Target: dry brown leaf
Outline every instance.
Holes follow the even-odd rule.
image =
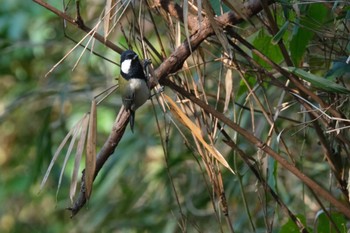
[[[64,147],[68,140],[70,138],[74,131],[74,127],[73,127],[66,136],[61,143],[55,152],[54,156],[53,157],[45,174],[40,186],[40,191],[41,191],[47,180],[53,166],[58,157],[59,156],[62,149]]]
[[[67,151],[66,154],[61,170],[59,178],[59,180],[56,195],[56,199],[58,195],[58,194],[61,184],[63,176],[64,171],[66,167],[67,163],[72,151],[76,140],[78,135],[79,135],[81,127],[82,121],[81,119],[75,127],[73,127],[74,129],[73,135],[71,140]]]
[[[214,146],[207,144],[207,143],[201,135],[201,130],[186,116],[171,98],[165,94],[164,95],[164,96],[168,104],[170,104],[170,108],[172,112],[186,127],[190,129],[191,132],[198,140],[209,152],[211,154],[212,154],[215,159],[228,169],[234,174],[236,174],[234,172],[227,162],[223,156]]]
[[[188,12],[188,0],[184,0],[183,7],[183,15],[184,27],[185,31],[186,39],[188,42],[188,44],[191,45],[190,40],[190,34],[188,28],[188,16],[187,18]],[[192,54],[192,50],[191,46],[189,46],[189,48]]]
[[[107,39],[107,38],[109,31],[110,23],[111,11],[112,1],[114,0],[107,0],[105,5],[104,16],[104,36],[106,41]]]
[[[245,20],[249,19],[248,18],[247,15],[249,15],[248,12],[248,10],[240,0],[236,0],[232,1],[228,0],[223,0],[223,3],[238,15]]]
[[[96,166],[96,129],[97,121],[96,100],[94,99],[91,104],[91,109],[90,113],[89,126],[87,142],[86,149],[86,154],[85,175],[85,186],[86,190],[85,194],[87,201],[91,195]]]
[[[82,121],[83,121],[82,124],[80,138],[78,142],[75,158],[74,167],[72,174],[72,177],[70,189],[70,199],[72,203],[76,190],[76,188],[78,180],[78,173],[80,165],[82,155],[84,148],[87,132],[88,128],[89,118],[89,114],[85,114]]]
[[[225,80],[225,97],[224,110],[224,114],[228,109],[228,108],[230,101],[232,93],[233,87],[233,83],[232,70],[229,68],[228,68],[226,73]]]
[[[202,0],[197,0],[197,5],[198,9],[197,14],[199,25],[199,30],[201,30],[202,20],[203,20],[202,17],[203,19],[202,14]]]
[[[214,11],[211,6],[208,0],[203,0],[202,5],[203,3],[203,10],[204,10],[209,21],[217,37],[224,49],[227,54],[229,54],[230,57],[231,55],[231,50],[226,35],[223,31],[222,27],[220,27],[215,19],[215,15]]]
[[[350,202],[350,168],[348,171],[348,180],[347,185],[348,183],[347,188],[347,190],[349,194],[348,193],[348,198]]]

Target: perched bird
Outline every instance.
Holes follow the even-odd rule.
[[[122,78],[119,79],[119,85],[122,92],[122,101],[127,111],[130,111],[130,127],[132,132],[133,132],[135,117],[135,110],[145,103],[150,97],[150,91],[144,71],[137,54],[131,50],[127,50],[121,54],[120,66],[121,68],[121,74]]]

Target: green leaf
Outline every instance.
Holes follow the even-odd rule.
[[[305,16],[300,18],[294,28],[294,34],[290,43],[290,47],[291,57],[295,65],[297,65],[300,63],[310,41],[314,35],[314,30],[318,29],[322,24],[325,20],[328,12],[327,8],[321,4],[310,4],[307,11]]]
[[[281,39],[285,33],[288,28],[289,24],[289,23],[288,19],[284,24],[272,39],[271,42],[272,44],[276,45]]]
[[[330,224],[330,221],[324,212],[323,212],[318,215],[317,214],[316,224],[317,232],[320,233],[337,232],[332,224]],[[344,216],[342,214],[338,213],[331,213],[331,217],[333,220],[336,226],[340,231],[340,232],[345,233],[347,232],[346,228],[346,220]]]
[[[282,0],[278,1],[280,2],[283,12],[284,18],[287,19],[291,19],[289,18],[291,9],[292,8],[289,1],[287,0]]]
[[[264,30],[260,30],[258,34],[255,38],[253,42],[253,44],[258,50],[264,54],[273,61],[278,64],[283,61],[283,56],[278,46],[271,43],[271,41],[272,37],[265,32]],[[264,67],[267,68],[271,68],[269,64],[268,64],[256,55],[253,55],[254,60],[255,60]]]
[[[287,221],[288,222],[284,224],[279,232],[282,233],[299,233],[300,231],[297,225],[290,219]],[[305,216],[299,214],[299,215],[296,216],[305,226],[306,224]]]
[[[276,192],[278,192],[278,174],[278,165],[277,161],[271,158],[268,158],[268,179],[267,181],[270,187]]]
[[[344,57],[337,60],[332,63],[332,68],[327,72],[326,77],[327,79],[331,79],[333,80],[342,76],[346,74],[350,74],[350,65],[346,63],[346,61],[347,57]]]
[[[317,88],[326,91],[338,93],[349,94],[350,90],[332,81],[305,71],[302,69],[294,67],[287,67],[286,69],[294,74],[298,75],[299,77],[308,82],[315,88]]]

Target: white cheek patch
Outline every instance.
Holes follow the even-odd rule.
[[[132,60],[130,59],[126,59],[128,60],[124,60],[121,65],[121,69],[123,73],[128,74],[128,72],[129,72]]]

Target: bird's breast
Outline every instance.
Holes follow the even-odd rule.
[[[131,107],[132,110],[134,111],[148,100],[150,96],[150,91],[148,86],[145,80],[141,79],[130,79],[128,82],[128,88],[131,93],[133,93],[133,103]]]

